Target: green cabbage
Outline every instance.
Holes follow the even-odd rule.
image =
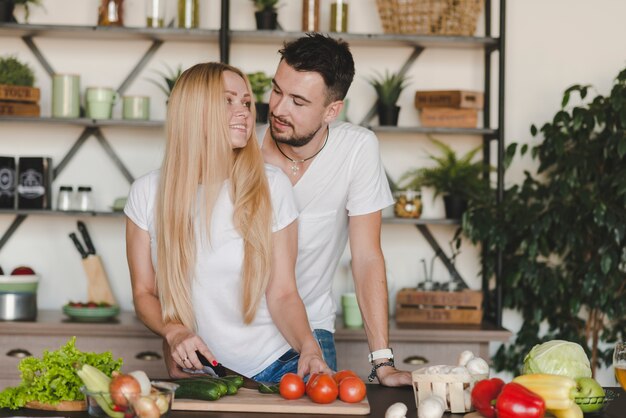
[[[589,360],[583,348],[579,344],[562,340],[554,340],[541,344],[535,345],[524,359],[523,374],[529,374],[542,373],[566,376],[575,379],[582,377],[591,377],[592,374]]]

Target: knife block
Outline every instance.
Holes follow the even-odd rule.
[[[110,287],[108,277],[104,269],[101,258],[91,253],[88,257],[82,260],[83,267],[88,279],[88,301],[93,301],[97,303],[104,302],[108,303],[112,305],[117,305],[117,304]]]

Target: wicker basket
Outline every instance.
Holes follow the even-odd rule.
[[[460,35],[465,36],[471,36],[475,33],[477,21],[483,5],[483,0],[377,0],[378,9],[385,33],[406,34]]]
[[[417,408],[420,402],[432,395],[437,395],[445,402],[447,411],[454,413],[464,413],[472,411],[471,405],[467,405],[465,397],[465,390],[471,391],[477,381],[488,378],[488,374],[480,375],[450,374],[424,374],[422,369],[412,372],[413,389]]]

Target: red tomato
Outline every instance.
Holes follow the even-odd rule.
[[[336,382],[338,384],[345,378],[350,376],[357,377],[358,377],[355,372],[345,369],[347,370],[343,370],[336,372],[333,376],[333,378]]]
[[[317,377],[318,375],[318,373],[314,373],[309,376],[309,380],[307,381],[305,390],[307,395],[308,395],[311,384]]]
[[[338,386],[332,377],[327,374],[319,374],[310,382],[307,394],[313,402],[324,404],[331,403],[338,397]]]
[[[302,378],[296,374],[292,373],[286,373],[281,379],[279,386],[279,391],[282,397],[289,400],[297,399],[303,396],[305,392],[305,384]]]
[[[339,385],[339,398],[343,401],[349,403],[356,403],[361,401],[365,398],[366,392],[366,387],[363,381],[359,378],[355,376],[348,376],[341,380],[341,382]]]

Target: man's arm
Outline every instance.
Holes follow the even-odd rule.
[[[381,210],[370,214],[355,216],[351,216],[349,222],[349,237],[352,260],[352,268],[357,298],[362,315],[370,352],[389,347],[388,332],[388,299],[385,264],[380,243],[381,219]],[[381,384],[389,386],[412,385],[411,373],[399,371],[392,367],[385,366],[377,369],[377,375]],[[374,360],[374,364],[383,363],[386,359]]]

